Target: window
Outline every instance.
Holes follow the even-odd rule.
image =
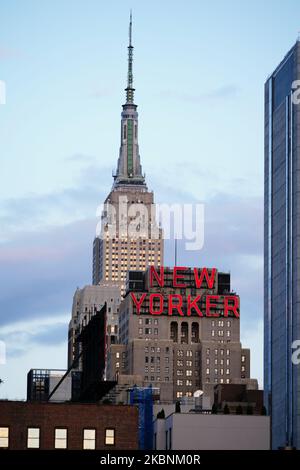
[[[231,326],[231,321],[227,321],[227,323],[226,324],[228,328]]]
[[[192,370],[186,370],[186,376],[192,376]]]
[[[9,428],[7,427],[0,427],[0,448],[8,448],[9,446]]]
[[[177,370],[177,376],[182,376],[183,374],[183,370]]]
[[[224,354],[224,349],[221,349],[220,352],[221,356],[225,355]]]
[[[241,360],[243,364],[245,361],[245,355],[242,355],[242,356]]]
[[[242,366],[241,369],[242,372],[245,372],[245,366]]]
[[[208,347],[206,350],[206,354],[209,355],[210,353],[210,349]]]
[[[229,356],[230,354],[230,350],[228,348],[226,351],[226,355]]]
[[[87,450],[87,449],[91,450],[95,449],[96,437],[96,430],[94,429],[84,429],[83,432],[83,449]]]
[[[183,392],[177,392],[176,395],[177,398],[182,398],[183,396]]]
[[[224,336],[224,331],[223,330],[219,330],[218,332],[218,336]]]
[[[60,428],[56,428],[55,431],[55,446],[54,444],[55,449],[66,449],[67,447],[67,429]]]
[[[212,330],[211,332],[211,336],[214,337],[215,335],[215,330]]]
[[[186,380],[186,386],[192,386],[192,380]]]
[[[182,386],[183,385],[183,381],[181,380],[177,380],[177,386]]]
[[[140,326],[141,325],[143,324],[143,319],[141,318],[140,317],[138,322]]]
[[[154,334],[157,335],[158,335],[158,328],[154,328]]]
[[[218,349],[215,349],[214,352],[216,356],[218,353]]]
[[[183,367],[183,361],[181,360],[177,360],[177,366],[182,367]]]
[[[226,336],[229,337],[230,337],[231,333],[230,334],[230,330],[227,330],[226,332]]]
[[[218,369],[214,369],[214,374],[217,375],[218,375]]]
[[[218,365],[218,361],[217,357],[214,361],[214,364],[217,365]]]
[[[179,357],[183,357],[183,350],[178,350],[177,353],[178,358]]]
[[[120,358],[120,353],[118,351],[116,354],[116,358]]]
[[[105,432],[105,445],[115,445],[115,430],[113,429],[106,429]]]
[[[225,326],[224,325],[224,321],[223,320],[219,320],[218,322],[218,326],[221,327]]]
[[[142,328],[138,328],[140,329],[138,330],[139,334],[143,334],[143,329]]]
[[[210,374],[210,369],[208,368],[207,367],[206,372],[207,375]]]
[[[192,357],[193,353],[192,354],[192,350],[187,350],[186,355],[188,357]]]
[[[230,369],[226,369],[226,375],[229,375],[230,373]]]
[[[192,367],[192,361],[186,361],[186,366],[188,367]]]
[[[28,428],[27,433],[27,448],[39,448],[40,446],[40,429],[38,428]]]

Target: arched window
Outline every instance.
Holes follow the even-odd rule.
[[[178,326],[177,322],[171,322],[170,329],[170,339],[177,343],[178,341]]]
[[[188,323],[186,322],[182,322],[181,325],[181,343],[184,344],[188,344]]]
[[[195,322],[192,323],[191,341],[193,343],[198,343],[199,341],[199,324]]]

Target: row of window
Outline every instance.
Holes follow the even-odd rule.
[[[225,336],[225,331],[223,330],[218,330],[217,332],[217,336],[221,337]],[[231,332],[230,330],[226,330],[226,337],[230,337],[231,336]],[[211,336],[214,337],[216,336],[216,331],[214,330],[211,331]]]
[[[217,355],[218,355],[218,354],[220,350],[220,355],[223,356],[225,355],[225,350],[223,349],[214,349],[214,354]],[[206,350],[206,354],[209,355],[210,355],[211,350],[209,349],[211,348],[207,348]],[[226,349],[226,356],[230,356],[230,349]]]
[[[206,361],[206,365],[210,365],[210,358],[207,358]],[[230,359],[226,359],[226,365],[229,366],[230,364]],[[224,365],[224,359],[220,359],[220,365]],[[218,365],[218,359],[217,357],[214,361],[214,364],[217,365]]]
[[[150,377],[150,382],[154,382],[155,381],[155,377],[153,376]],[[166,382],[169,382],[169,378],[168,376],[164,378],[165,383]],[[144,380],[147,381],[149,381],[149,376],[144,376]],[[158,382],[162,379],[159,377],[160,376],[156,377],[156,381]]]
[[[216,375],[221,374],[219,375],[224,375],[224,370],[222,367],[219,372],[217,368],[214,369],[214,374]],[[226,375],[230,375],[230,370],[228,367],[226,370]],[[206,374],[209,375],[210,373],[210,368],[207,368],[206,370]]]
[[[54,433],[54,449],[68,449],[68,428],[55,428]],[[27,449],[36,449],[40,448],[40,439],[41,431],[39,427],[31,427],[27,429]],[[83,435],[82,448],[85,450],[92,450],[96,448],[96,429],[83,429]],[[9,441],[10,437],[9,432],[9,427],[0,427],[0,448],[9,448]],[[104,444],[108,446],[115,446],[115,429],[111,428],[106,428],[104,438]]]
[[[211,325],[213,327],[217,326],[220,327],[224,327],[225,323],[228,328],[231,327],[231,322],[232,321],[228,320],[225,322],[224,320],[220,320],[216,321],[217,320],[212,320]]]
[[[192,380],[188,379],[185,381],[185,385],[188,386],[192,386]],[[182,380],[177,380],[177,386],[182,386],[184,385],[184,381]]]
[[[147,325],[151,325],[152,323],[152,319],[150,318],[145,318],[145,324]],[[139,325],[142,325],[143,323],[143,318],[139,318],[139,322],[138,320]],[[158,325],[158,319],[156,318],[157,319],[153,319],[153,321],[154,325]]]
[[[228,384],[230,383],[230,379],[228,377],[225,382],[223,378],[214,378],[214,383],[219,383],[223,384],[224,383]],[[206,383],[210,383],[210,378],[208,377],[206,377],[205,381]]]
[[[140,336],[141,335],[142,335],[144,331],[145,336],[146,335],[151,335],[152,333],[152,328],[146,328],[143,330],[143,328],[139,328],[138,332]],[[158,328],[154,328],[153,331],[154,335],[158,335]]]
[[[184,350],[178,350],[177,352],[177,356],[179,357],[183,357],[184,355]],[[186,352],[186,356],[188,357],[192,357],[193,355],[193,351],[191,350],[187,350]],[[198,351],[197,351],[195,355],[197,356],[199,354]]]

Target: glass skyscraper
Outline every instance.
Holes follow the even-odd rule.
[[[292,342],[300,338],[300,104],[295,104],[294,80],[300,79],[300,44],[298,40],[267,80],[265,86],[265,181],[264,258],[264,292],[265,296],[264,313],[264,383],[266,404],[271,417],[272,435],[272,449],[292,445],[300,450],[300,365],[292,364]]]

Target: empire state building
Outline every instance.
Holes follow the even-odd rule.
[[[158,266],[163,265],[163,244],[162,231],[159,227],[156,220],[153,192],[148,190],[140,160],[138,140],[138,117],[137,106],[134,102],[133,71],[132,19],[130,15],[128,55],[128,66],[126,94],[126,103],[122,106],[121,121],[121,141],[117,169],[111,191],[105,200],[101,218],[101,227],[94,240],[93,247],[93,284],[109,285],[116,284],[121,288],[122,295],[125,291],[125,283],[128,270],[145,270],[149,265]]]

